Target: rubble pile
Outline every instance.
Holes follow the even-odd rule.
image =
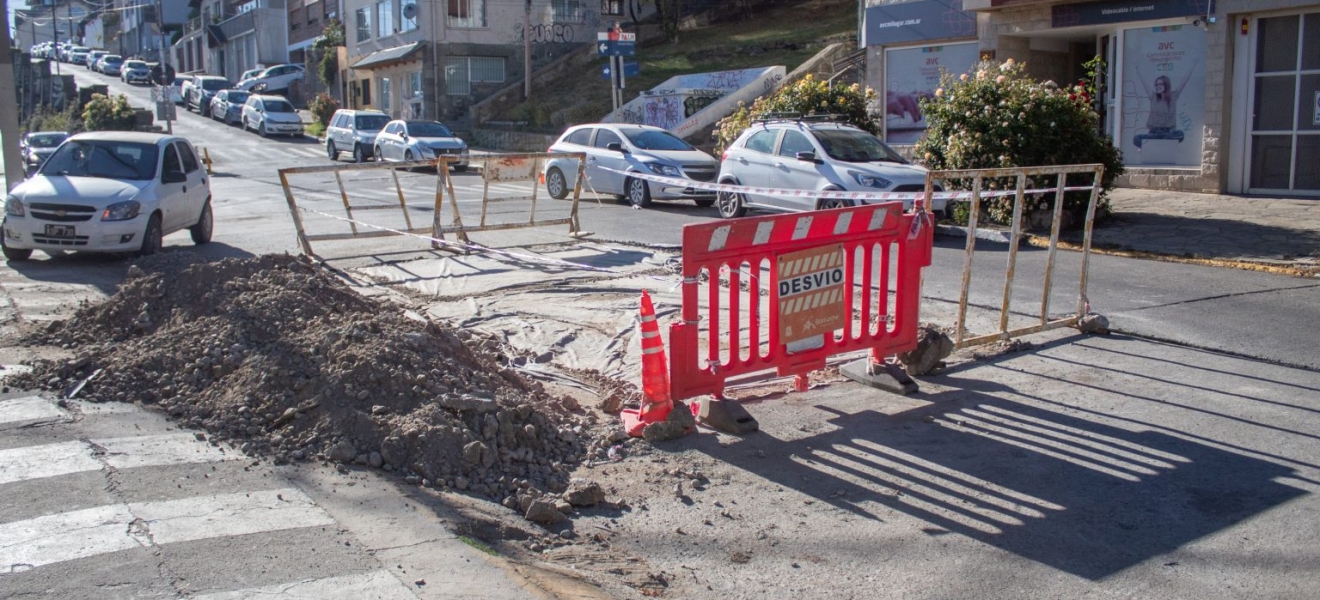
[[[62,391],[86,380],[79,396],[96,401],[140,402],[159,407],[186,426],[208,430],[213,443],[229,442],[250,454],[272,456],[277,462],[318,459],[367,465],[402,474],[412,483],[475,492],[512,506],[527,505],[548,491],[560,493],[569,488],[568,466],[586,458],[588,449],[597,447],[587,426],[595,419],[575,412],[576,400],[552,397],[539,382],[530,382],[467,347],[466,333],[406,315],[402,309],[361,296],[324,269],[291,256],[275,256],[202,262],[164,260],[133,267],[121,289],[105,303],[83,307],[69,321],[55,323],[26,341],[73,349],[75,359],[38,364],[18,385]]]

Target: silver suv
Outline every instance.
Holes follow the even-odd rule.
[[[373,151],[377,136],[382,129],[391,119],[384,112],[359,110],[341,109],[334,113],[326,129],[325,145],[328,157],[332,160],[337,160],[340,152],[350,152],[354,162],[362,163],[373,157]]]
[[[851,125],[807,118],[759,120],[753,123],[724,151],[719,177],[719,183],[776,189],[857,192],[924,192],[926,169],[912,165],[874,135]],[[853,200],[830,198],[811,198],[719,192],[717,203],[721,216],[727,218],[742,217],[750,207],[783,213],[852,206]],[[937,199],[929,209],[938,212],[945,210],[945,200]],[[905,208],[911,208],[914,200],[904,199]],[[885,200],[861,200],[865,204],[877,203]]]
[[[581,152],[586,154],[586,183],[591,191],[622,196],[633,206],[641,208],[650,206],[652,199],[693,199],[698,206],[711,206],[715,201],[715,194],[710,191],[653,182],[626,175],[630,173],[645,173],[702,182],[713,181],[720,164],[710,155],[695,148],[662,128],[651,126],[613,123],[579,125],[569,129],[549,148],[548,152]],[[575,187],[578,168],[578,159],[553,158],[546,161],[544,178],[548,193],[556,199],[563,199]]]

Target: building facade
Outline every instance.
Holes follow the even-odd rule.
[[[347,83],[347,107],[377,109],[399,118],[438,119],[460,129],[472,126],[469,108],[478,101],[523,79],[526,67],[525,52],[530,49],[532,69],[596,40],[597,33],[622,12],[622,3],[616,1],[560,0],[532,0],[531,5],[490,0],[449,0],[442,2],[411,0],[344,0],[343,13],[348,59],[343,78]]]
[[[340,0],[288,0],[288,46],[289,62],[303,64],[308,59],[306,50],[321,36],[327,24],[333,19],[340,18]]]
[[[885,98],[885,138],[893,144],[910,144],[920,137],[925,126],[916,102],[937,87],[940,69],[965,73],[980,59],[1023,61],[1030,75],[1064,85],[1078,81],[1097,68],[1101,93],[1095,104],[1104,131],[1123,152],[1127,173],[1120,183],[1137,187],[1219,193],[1320,197],[1320,1],[1304,0],[909,0],[871,2],[863,12],[863,44],[867,51],[867,83]]]
[[[172,62],[180,73],[196,72],[223,76],[235,82],[243,72],[260,67],[271,66],[288,62],[288,17],[286,0],[203,0],[199,7],[198,15],[188,20],[183,27],[183,33],[173,47]]]

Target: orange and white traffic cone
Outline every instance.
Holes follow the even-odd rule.
[[[628,434],[635,437],[641,435],[646,425],[665,420],[673,408],[671,399],[668,372],[669,367],[651,298],[647,292],[642,291],[640,322],[642,349],[642,405],[640,409],[628,409],[621,412],[625,428]]]

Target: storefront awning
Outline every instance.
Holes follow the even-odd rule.
[[[377,51],[369,54],[360,60],[349,66],[353,69],[370,69],[406,60],[422,48],[423,42],[416,42],[406,45]]]

